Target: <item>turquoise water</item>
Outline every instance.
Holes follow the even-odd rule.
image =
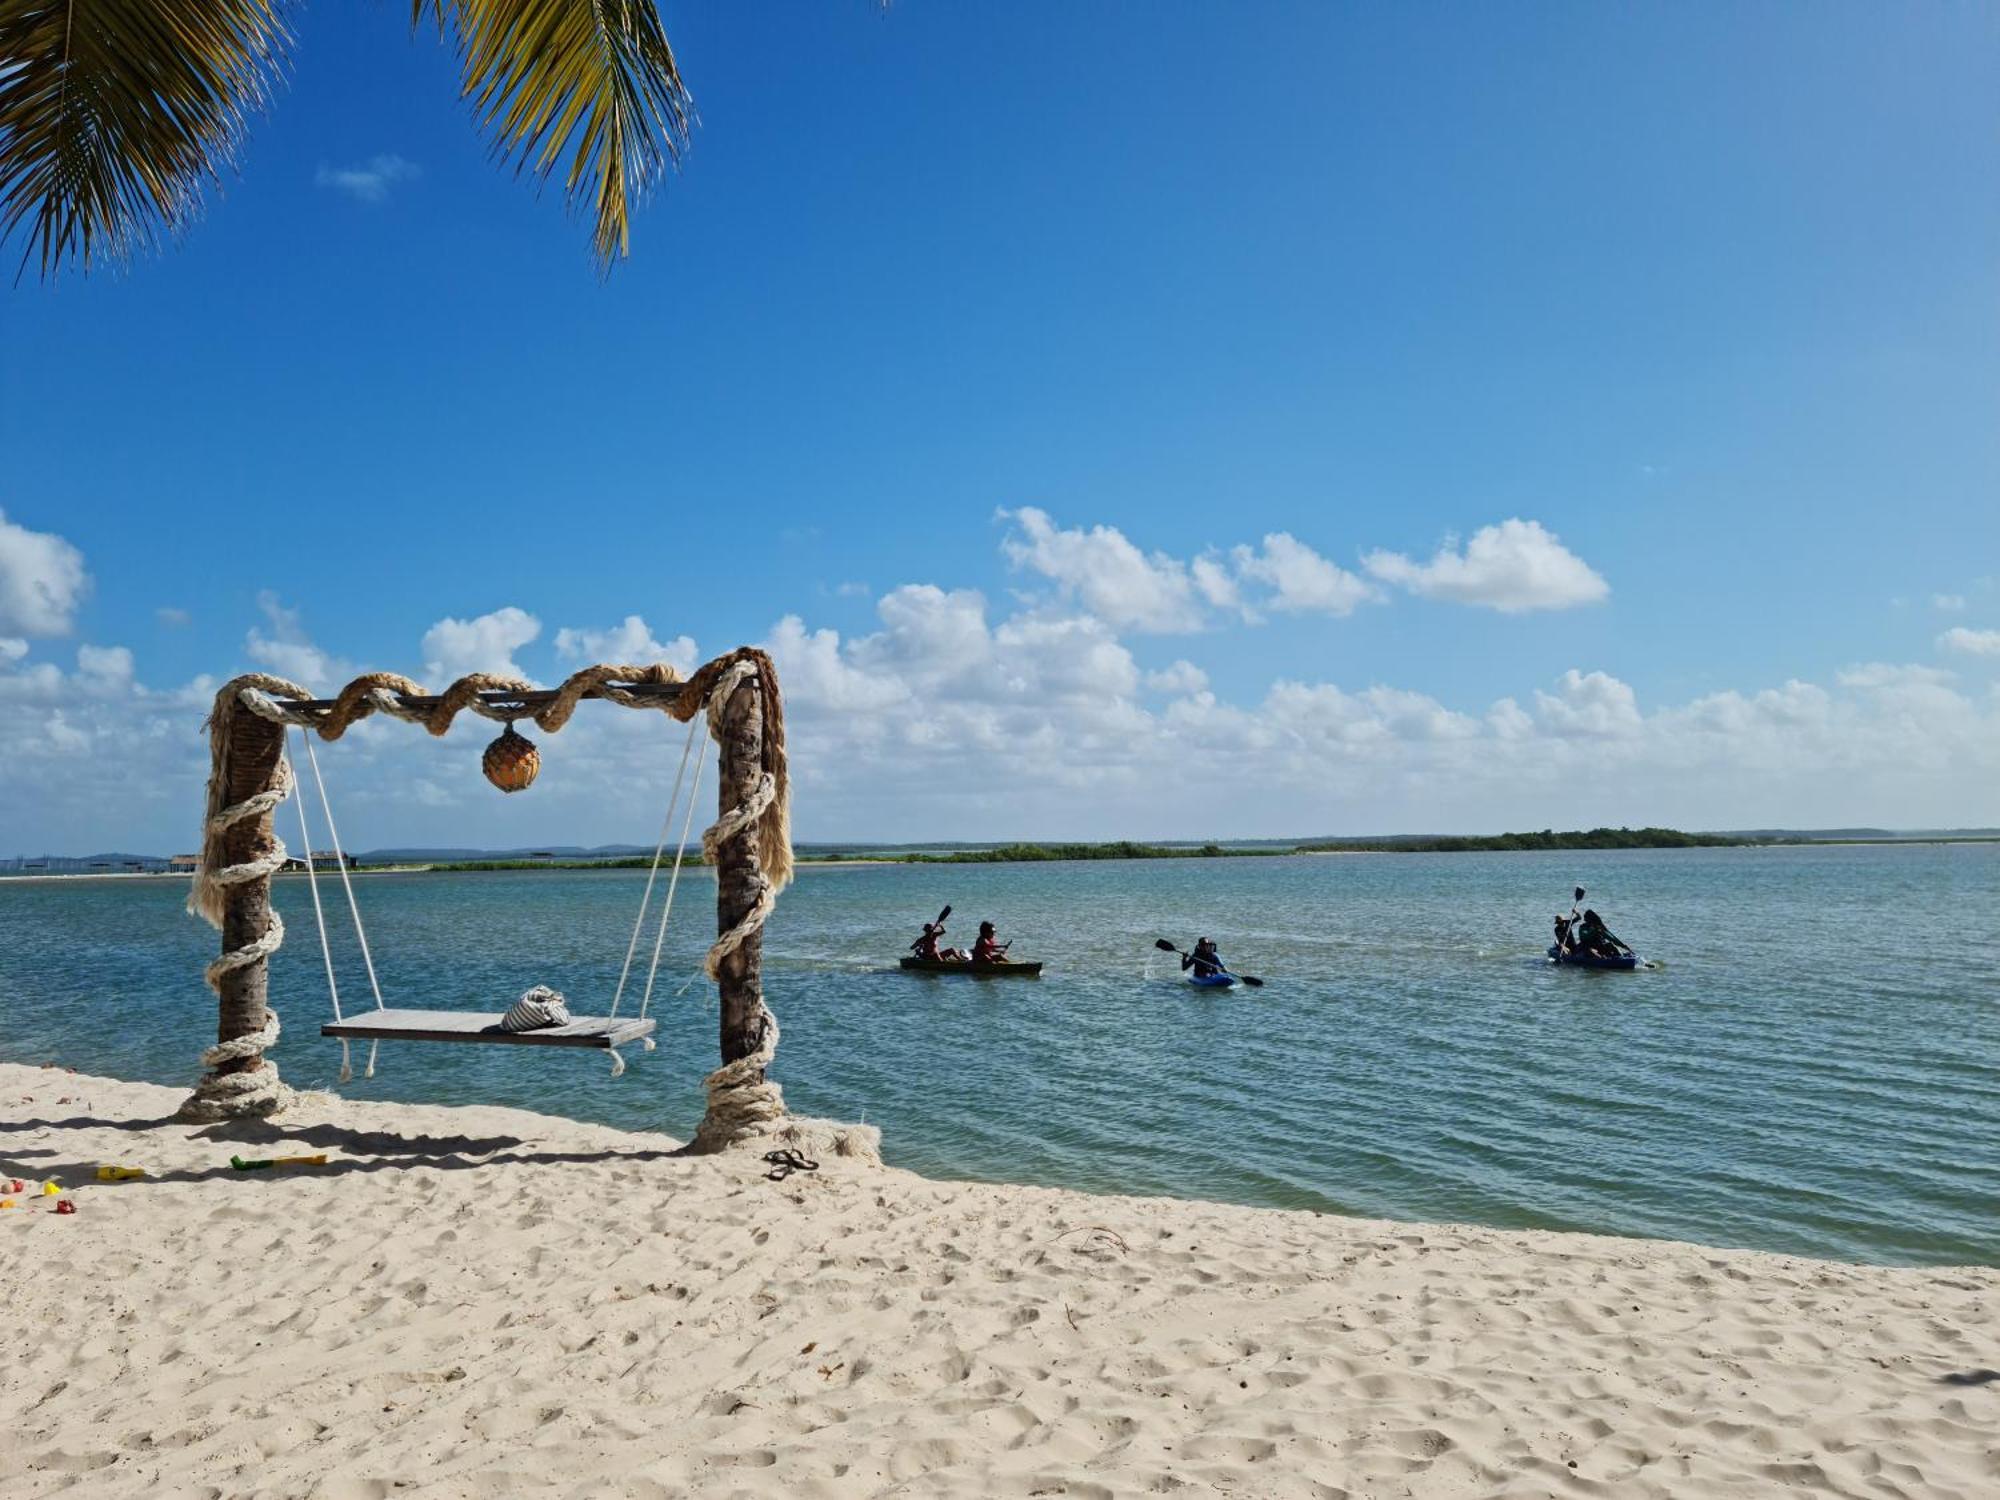
[[[766,986],[785,1030],[776,1071],[795,1110],[880,1123],[894,1163],[934,1174],[1190,1196],[1358,1214],[1637,1234],[1890,1263],[2000,1262],[2000,847],[1988,846],[1391,856],[807,870],[783,900],[769,936]],[[179,908],[185,887],[165,881],[0,882],[0,1057],[184,1084],[214,1019],[199,973],[216,940]],[[390,1004],[497,1008],[530,983],[549,982],[596,1009],[615,979],[643,875],[634,871],[373,876],[357,884]],[[715,1059],[715,1001],[696,971],[713,888],[695,879],[663,970],[660,1047],[615,1082],[599,1054],[404,1044],[353,1095],[415,1101],[501,1103],[686,1134],[700,1112],[699,1076]],[[304,883],[278,886],[292,937],[275,962],[274,993],[289,1030],[277,1056],[293,1084],[331,1084],[339,1050],[315,1034],[327,1001]],[[1039,982],[905,976],[892,965],[917,925],[948,901],[959,940],[985,915],[1049,970]],[[1556,970],[1541,959],[1551,916],[1579,881],[1618,933],[1665,967],[1632,975]],[[1239,968],[1270,980],[1262,992],[1194,992],[1149,941],[1207,932]],[[342,928],[343,997],[364,1005],[365,983]]]

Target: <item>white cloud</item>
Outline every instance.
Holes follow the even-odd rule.
[[[86,644],[79,646],[77,654],[77,674],[84,691],[99,695],[122,693],[131,685],[134,674],[134,660],[131,651],[123,646],[101,647]]]
[[[80,550],[58,535],[33,531],[7,520],[4,510],[0,510],[0,633],[30,638],[66,635],[72,629],[74,615],[91,586]]]
[[[559,656],[571,662],[643,665],[665,662],[686,673],[700,663],[695,641],[684,633],[669,643],[658,642],[642,617],[634,613],[608,631],[564,627],[558,630],[554,644]]]
[[[1190,564],[1190,575],[1196,589],[1207,603],[1221,609],[1238,611],[1242,609],[1241,593],[1236,580],[1221,561],[1213,557],[1204,556],[1196,559]]]
[[[1965,654],[1983,656],[2000,656],[2000,629],[1975,629],[1964,627],[1954,627],[1940,634],[1936,641],[1940,648]]]
[[[1967,604],[1966,596],[1959,594],[1939,593],[1932,596],[1933,607],[1940,612],[1952,613],[1965,611]]]
[[[488,673],[532,681],[512,657],[514,652],[538,638],[542,627],[538,619],[520,608],[511,605],[469,620],[447,617],[436,622],[425,633],[420,644],[427,672],[438,689],[459,677],[474,673]]]
[[[342,167],[320,166],[314,176],[317,185],[336,189],[361,202],[378,203],[385,201],[393,185],[414,180],[422,175],[420,166],[394,153],[383,153],[370,158],[366,163]]]
[[[154,611],[158,623],[167,628],[184,628],[191,623],[192,617],[189,611],[183,608],[172,606],[161,606]]]
[[[1420,595],[1512,613],[1565,608],[1603,601],[1611,592],[1605,580],[1536,521],[1515,518],[1477,530],[1460,553],[1449,539],[1428,564],[1419,564],[1402,554],[1378,549],[1363,558],[1365,568],[1376,577]]]
[[[1598,670],[1585,674],[1572,667],[1558,679],[1555,694],[1537,691],[1535,695],[1537,717],[1551,733],[1568,736],[1616,736],[1636,733],[1643,725],[1632,687]]]
[[[1361,604],[1378,597],[1376,590],[1364,580],[1348,572],[1286,532],[1265,535],[1260,552],[1243,545],[1232,551],[1238,577],[1266,584],[1273,591],[1263,602],[1273,609],[1289,612],[1321,612],[1345,617]]]
[[[1145,686],[1152,691],[1177,696],[1190,696],[1204,691],[1209,685],[1208,674],[1193,664],[1183,659],[1174,661],[1168,668],[1148,672],[1145,677]]]
[[[0,664],[10,664],[24,658],[29,650],[28,642],[20,638],[0,637]]]
[[[1841,670],[1835,679],[1843,687],[1865,690],[1901,689],[1917,686],[1941,686],[1952,681],[1955,675],[1948,670],[1920,664],[1894,664],[1877,662],[1860,664]]]
[[[1059,529],[1045,512],[1031,506],[999,513],[1018,528],[1003,540],[1003,550],[1014,564],[1047,576],[1090,613],[1114,627],[1154,633],[1185,633],[1200,629],[1203,615],[1186,565],[1162,552],[1144,553],[1115,528],[1099,525],[1088,529]]]
[[[302,625],[300,609],[285,607],[275,591],[267,589],[259,592],[258,605],[270,628],[268,634],[254,625],[247,634],[245,650],[250,659],[274,673],[307,688],[322,691],[336,688],[354,674],[348,663],[315,646]]]

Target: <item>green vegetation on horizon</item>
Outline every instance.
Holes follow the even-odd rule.
[[[931,852],[876,851],[858,847],[836,853],[798,854],[798,863],[970,864],[1281,856],[1326,853],[1438,853],[1754,847],[1807,840],[1747,838],[1652,827],[1636,829],[1602,827],[1590,830],[1524,832],[1485,836],[1401,836],[1312,842],[1291,846],[1160,845],[1126,841],[1095,843],[1012,843],[992,847]],[[593,859],[543,859],[509,858],[434,862],[425,867],[437,871],[572,870],[643,869],[652,862],[646,855]],[[702,863],[697,851],[685,863]]]
[[[1198,846],[1165,846],[1119,841],[1107,843],[1009,844],[987,849],[963,850],[944,853],[908,853],[873,856],[807,856],[807,862],[829,862],[849,858],[864,858],[889,863],[920,864],[949,864],[1180,858],[1250,857],[1293,854],[1293,848],[1229,848],[1213,844]]]
[[[1500,852],[1743,847],[1769,842],[1717,834],[1700,834],[1655,827],[1637,829],[1601,827],[1591,830],[1525,832],[1486,836],[1418,836],[1316,843],[1300,846],[1300,852]]]

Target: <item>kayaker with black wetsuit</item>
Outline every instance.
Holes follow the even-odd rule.
[[[1194,969],[1194,977],[1204,979],[1226,971],[1226,967],[1220,957],[1215,943],[1211,938],[1203,937],[1198,940],[1193,952],[1182,956],[1182,970]]]

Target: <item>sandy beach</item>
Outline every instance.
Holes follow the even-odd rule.
[[[195,1128],[170,1122],[180,1091],[8,1064],[0,1067],[0,1172],[73,1187],[73,1216],[32,1195],[0,1215],[9,1355],[0,1371],[8,1496],[779,1495],[1700,1496],[1798,1494],[1988,1497],[2000,1486],[2000,1354],[1989,1334],[2000,1272],[1872,1268],[1635,1240],[1367,1221],[1220,1205],[945,1182],[843,1159],[774,1183],[757,1153],[677,1158],[673,1141],[513,1111],[361,1104],[314,1096],[280,1125]],[[324,1167],[239,1174],[232,1154],[329,1153]],[[144,1166],[144,1180],[95,1183],[105,1163]]]

